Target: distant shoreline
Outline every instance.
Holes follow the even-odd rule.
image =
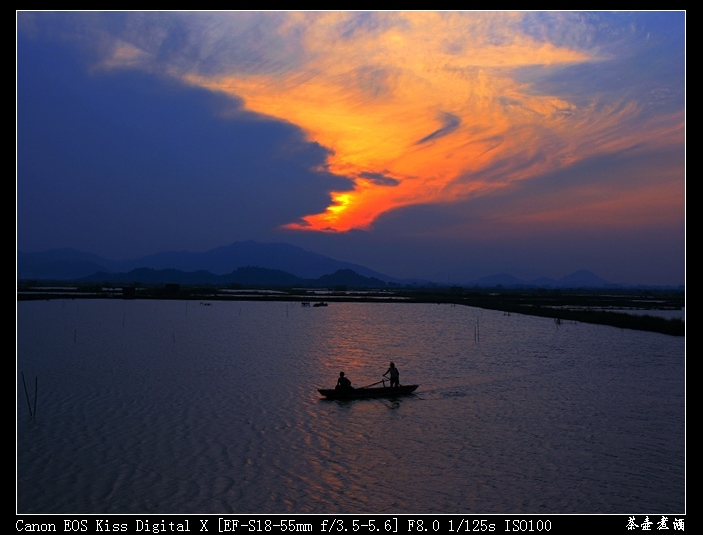
[[[488,290],[442,289],[366,290],[358,289],[330,290],[290,288],[248,288],[182,287],[178,285],[168,285],[164,287],[116,288],[65,286],[52,286],[18,288],[16,301],[27,301],[61,299],[132,299],[221,301],[251,301],[329,303],[345,302],[402,303],[433,303],[466,306],[526,315],[553,318],[556,324],[575,322],[597,324],[626,329],[654,332],[675,336],[685,336],[685,320],[676,318],[670,319],[646,314],[646,310],[679,310],[686,305],[683,292],[622,291],[617,293],[583,289],[550,291],[540,290],[522,290],[497,288]],[[645,311],[642,315],[621,312],[628,309]]]

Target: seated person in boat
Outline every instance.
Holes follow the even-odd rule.
[[[390,374],[389,379],[390,377],[390,387],[399,387],[399,371],[395,366],[393,362],[390,362],[390,366],[388,370],[383,374],[384,377]]]
[[[340,372],[340,374],[337,382],[336,389],[352,389],[351,382],[345,375],[344,372]]]

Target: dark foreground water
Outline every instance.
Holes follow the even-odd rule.
[[[684,513],[685,490],[685,339],[585,324],[555,324],[552,320],[448,305],[334,303],[326,308],[303,308],[298,303],[58,300],[17,303],[17,511],[24,513]],[[419,383],[418,395],[395,400],[322,401],[315,389],[332,386],[343,369],[357,387],[378,381],[392,359],[401,371],[401,384]],[[32,404],[35,380],[38,376],[37,416],[31,420],[20,372],[24,373]]]

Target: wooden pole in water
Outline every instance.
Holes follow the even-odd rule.
[[[32,412],[31,405],[29,400],[25,379],[24,374],[25,373],[21,372],[24,389],[30,415],[31,418],[32,416]]]
[[[36,415],[37,398],[38,394],[38,376],[35,376],[35,388],[34,407],[32,417],[35,417]]]

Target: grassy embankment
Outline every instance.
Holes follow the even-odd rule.
[[[685,296],[683,291],[651,291],[621,290],[617,291],[565,290],[548,291],[540,290],[522,290],[498,291],[494,289],[490,291],[472,291],[453,296],[445,296],[445,300],[436,302],[448,302],[481,308],[551,318],[564,322],[579,322],[606,325],[620,328],[655,332],[676,336],[685,336],[685,323],[682,319],[674,318],[670,319],[646,313],[650,310],[679,310],[685,306]],[[440,295],[426,295],[424,301],[434,302]]]

